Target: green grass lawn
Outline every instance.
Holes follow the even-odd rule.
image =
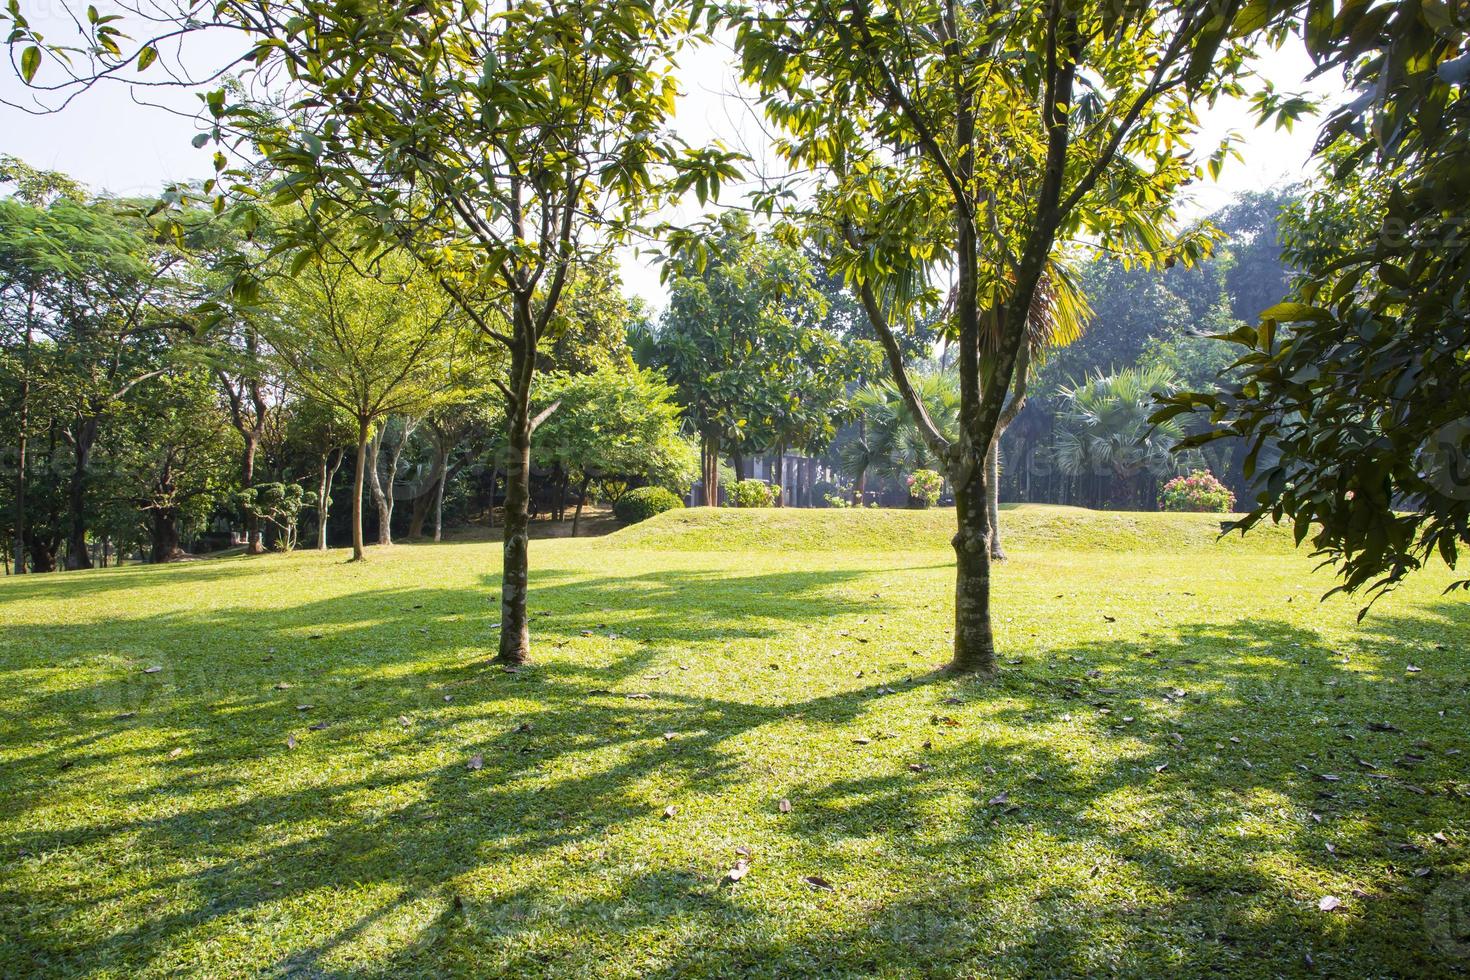
[[[1012,560],[996,572],[997,630],[1007,667],[989,684],[934,673],[948,655],[952,576],[948,512],[679,512],[601,539],[537,541],[532,548],[535,664],[514,673],[492,667],[499,553],[495,543],[394,546],[357,565],[314,553],[5,579],[0,594],[0,975],[522,975],[664,977],[691,975],[1455,975],[1469,967],[1470,820],[1469,605],[1440,593],[1450,573],[1430,571],[1357,622],[1352,600],[1317,601],[1332,582],[1280,534],[1215,545],[1212,518],[1024,508],[1006,513]],[[747,855],[749,871],[732,885],[725,874]]]

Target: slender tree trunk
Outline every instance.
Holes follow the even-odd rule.
[[[488,525],[491,529],[495,527],[494,515],[495,497],[500,476],[498,464],[492,464],[490,483],[490,497],[489,520]]]
[[[253,486],[253,479],[259,440],[258,430],[249,430],[241,429],[241,433],[244,440],[244,447],[242,455],[242,487],[248,490]],[[247,512],[246,521],[247,539],[245,553],[251,555],[262,555],[265,550],[263,543],[259,515],[253,512]]]
[[[590,477],[585,476],[579,489],[578,498],[575,510],[571,532],[571,537],[576,537],[578,533],[580,518],[585,502],[590,481]]]
[[[785,503],[785,467],[784,462],[785,448],[783,444],[777,446],[774,469],[774,473],[776,489],[776,507],[783,507]]]
[[[442,539],[443,517],[443,503],[449,475],[446,468],[442,472],[435,491],[434,518],[434,531],[433,540],[439,543]]]
[[[378,515],[378,545],[388,546],[392,545],[391,528],[391,508],[387,497],[383,490],[379,470],[379,463],[383,440],[387,427],[386,418],[371,440],[370,464],[367,473],[369,484]]]
[[[389,456],[387,471],[387,486],[383,494],[386,500],[386,522],[385,526],[389,528],[387,544],[391,544],[391,526],[396,500],[396,477],[403,452],[409,440],[420,423],[420,419],[405,415],[402,419],[402,424],[400,436]]]
[[[328,550],[327,537],[328,520],[330,509],[330,501],[335,475],[341,465],[344,454],[343,450],[335,449],[321,457],[321,477],[318,502],[318,519],[317,544],[318,550],[324,551]]]
[[[371,423],[365,420],[359,420],[359,436],[355,464],[352,500],[352,535],[353,561],[365,559],[363,524],[363,500],[366,463],[369,451]]]
[[[414,504],[410,522],[409,533],[410,538],[418,538],[422,536],[425,523],[432,508],[437,508],[442,500],[444,482],[446,478],[448,448],[446,439],[435,427],[431,426],[434,457],[431,469],[432,481],[427,492],[417,494],[414,499]]]
[[[90,462],[90,455],[95,441],[98,423],[95,418],[81,420],[77,427],[74,443],[74,466],[69,492],[70,531],[66,566],[70,571],[92,567],[86,536],[85,510],[87,483],[87,472]]]
[[[328,497],[328,456],[324,454],[320,459],[318,506],[317,550],[326,551]]]
[[[990,528],[990,557],[994,560],[1005,560],[1006,556],[1001,541],[999,514],[1000,450],[1000,440],[998,432],[991,445],[986,462],[986,480],[987,498],[986,503]]]
[[[703,473],[702,477],[704,506],[717,507],[719,503],[719,440],[717,435],[706,435],[703,440]]]
[[[733,450],[730,455],[732,466],[735,472],[736,482],[746,480],[745,461],[743,454],[738,450]]]
[[[530,415],[530,391],[534,373],[535,335],[528,298],[516,297],[515,343],[511,352],[510,387],[512,396],[507,403],[508,456],[503,554],[501,613],[498,662],[510,665],[522,664],[528,660],[530,647],[527,601],[529,578],[529,481],[532,422]]]

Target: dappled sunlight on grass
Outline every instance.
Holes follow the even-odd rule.
[[[0,830],[5,974],[34,972],[673,975],[724,974],[1303,972],[1308,950],[1320,970],[1339,975],[1450,973],[1455,967],[1424,936],[1423,901],[1439,885],[1467,872],[1465,692],[1470,616],[1431,573],[1357,624],[1351,602],[1317,602],[1329,581],[1305,578],[1306,558],[1273,550],[1156,554],[1022,550],[997,572],[997,613],[1006,670],[990,685],[934,672],[947,657],[952,571],[941,553],[720,553],[632,550],[612,539],[537,542],[532,558],[533,665],[511,673],[489,664],[499,614],[494,543],[395,547],[358,566],[314,554],[34,578],[0,585],[0,762],[4,767]],[[721,884],[743,847],[751,872],[736,885]],[[1337,914],[1316,909],[1325,893],[1344,899]]]

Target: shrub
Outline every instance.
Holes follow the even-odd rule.
[[[830,493],[823,496],[827,507],[840,509],[845,508],[850,508],[854,506],[853,502],[849,497],[836,493]]]
[[[668,490],[662,487],[652,486],[633,489],[621,495],[613,505],[614,513],[618,520],[626,524],[632,524],[645,520],[665,511],[681,508],[683,504],[681,500]]]
[[[727,487],[727,501],[730,506],[741,508],[770,507],[774,502],[774,491],[771,485],[763,481],[755,479],[737,481]]]
[[[844,492],[840,486],[829,481],[821,480],[813,484],[812,491],[814,501],[818,501],[817,506],[825,506],[819,502],[828,501],[831,497],[840,495]]]
[[[1177,477],[1166,484],[1159,493],[1158,502],[1161,510],[1173,512],[1231,513],[1234,509],[1236,496],[1207,470],[1194,470],[1187,476]]]
[[[911,498],[922,501],[925,506],[932,506],[938,502],[944,485],[943,477],[938,472],[927,469],[919,469],[907,478],[906,482]]]

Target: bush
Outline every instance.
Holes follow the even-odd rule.
[[[774,489],[769,483],[755,479],[737,481],[727,487],[727,503],[732,507],[745,508],[770,507],[774,502]]]
[[[909,494],[912,499],[922,501],[925,506],[932,506],[937,503],[943,489],[944,481],[942,476],[938,472],[927,469],[919,469],[909,476],[906,481]]]
[[[626,524],[633,524],[647,519],[669,510],[681,508],[684,503],[666,488],[653,486],[636,488],[621,495],[613,505],[613,511],[618,520]]]
[[[1166,484],[1159,493],[1158,502],[1161,510],[1173,512],[1233,513],[1236,496],[1207,470],[1194,470],[1187,476],[1177,477]]]
[[[854,507],[852,500],[848,497],[843,495],[832,493],[824,495],[825,505],[830,508],[842,509]]]
[[[820,501],[826,501],[831,497],[840,495],[844,492],[840,486],[829,481],[822,480],[814,483],[812,488],[813,500],[818,502],[816,506],[824,506]]]

